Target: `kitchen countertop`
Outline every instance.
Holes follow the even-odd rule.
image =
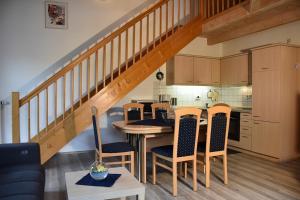
[[[249,113],[250,112],[251,114],[252,110],[252,107],[232,107],[232,111]],[[204,107],[194,106],[200,109],[205,110],[208,108]],[[175,108],[184,107],[194,107],[192,106],[178,106]]]

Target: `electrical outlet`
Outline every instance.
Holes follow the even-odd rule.
[[[9,101],[3,100],[1,102],[0,100],[0,105],[9,105]]]

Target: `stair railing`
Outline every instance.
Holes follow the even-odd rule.
[[[227,10],[243,3],[249,2],[249,0],[203,0],[202,12],[203,14],[203,19],[211,19],[215,16],[217,16]]]
[[[52,131],[67,118],[71,116],[74,111],[91,98],[144,56],[154,49],[175,32],[193,20],[202,16],[203,7],[204,3],[203,0],[160,0],[148,9],[105,37],[73,60],[63,68],[28,94],[20,99],[18,92],[12,92],[12,122],[13,142],[17,143],[21,141],[36,141],[40,138],[45,136]]]

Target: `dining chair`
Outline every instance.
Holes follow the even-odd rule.
[[[134,148],[129,144],[125,142],[119,142],[106,144],[102,144],[101,134],[101,130],[97,118],[97,108],[93,106],[91,109],[92,113],[92,120],[94,132],[95,141],[96,149],[96,160],[98,160],[102,161],[103,158],[114,157],[120,157],[123,159],[120,161],[116,161],[107,163],[105,164],[112,165],[120,165],[125,166],[125,164],[130,164],[130,170],[133,175],[134,173]],[[128,157],[131,159],[126,160],[126,157]]]
[[[231,108],[227,105],[216,105],[206,110],[208,114],[207,135],[206,142],[198,143],[197,151],[198,151],[197,155],[203,159],[198,159],[197,163],[204,166],[205,179],[205,183],[206,187],[210,187],[210,158],[212,157],[214,158],[219,156],[223,156],[224,184],[228,184],[227,163],[227,150],[228,134],[230,119]]]
[[[177,164],[179,163],[191,161],[193,162],[193,190],[197,192],[197,148],[199,129],[200,122],[200,118],[202,110],[195,108],[183,108],[175,110],[175,117],[174,138],[173,145],[169,145],[157,147],[151,149],[153,158],[152,156],[153,166],[152,164],[153,172],[153,184],[156,184],[156,166],[162,167],[172,172],[173,178],[173,196],[177,196]],[[159,159],[157,158],[168,161],[172,163],[172,167],[169,167],[166,165],[157,161]]]
[[[152,113],[152,118],[155,119],[159,118],[160,114],[164,112],[169,113],[170,109],[170,104],[168,103],[153,103],[152,105],[151,103]]]
[[[144,105],[139,103],[129,103],[124,105],[123,104],[124,113],[124,117],[125,123],[128,123],[129,120],[143,120],[144,118]]]

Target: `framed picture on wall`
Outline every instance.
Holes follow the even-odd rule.
[[[46,1],[45,2],[45,27],[47,28],[51,28],[66,29],[68,26],[68,17],[67,8],[68,6],[66,2],[65,2]]]

